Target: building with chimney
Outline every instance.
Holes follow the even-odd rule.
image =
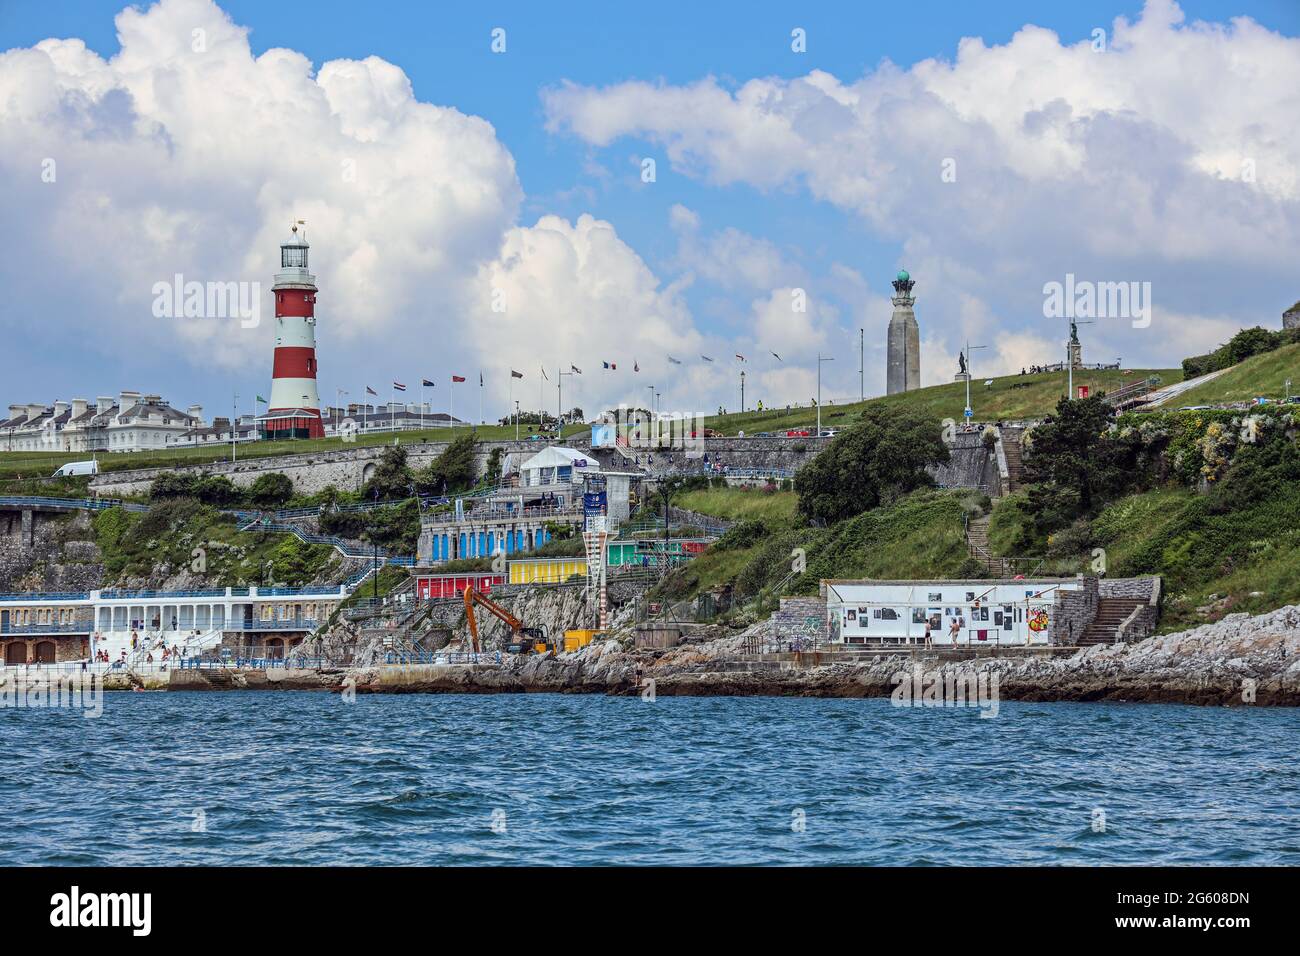
[[[0,451],[88,452],[126,452],[162,449],[176,445],[189,432],[204,425],[201,405],[191,405],[183,413],[156,395],[124,390],[117,396],[101,396],[93,403],[81,398],[49,404],[41,403],[13,404],[8,407],[8,417],[0,421]]]

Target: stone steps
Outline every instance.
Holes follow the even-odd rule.
[[[970,520],[967,525],[966,535],[969,552],[972,558],[984,565],[989,572],[1000,577],[1008,577],[1013,574],[1011,560],[996,556],[991,553],[988,541],[988,529],[990,517],[986,515]]]
[[[1100,598],[1094,619],[1078,640],[1078,646],[1090,646],[1098,644],[1114,644],[1120,624],[1130,616],[1134,609],[1147,602],[1143,600],[1131,598]]]
[[[1002,444],[1008,472],[1008,482],[1007,493],[1015,492],[1022,486],[1023,462],[1020,441],[1022,429],[1002,428]]]

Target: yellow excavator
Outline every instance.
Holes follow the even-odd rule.
[[[554,644],[548,637],[545,627],[526,627],[519,619],[470,585],[465,588],[464,601],[467,620],[472,640],[473,651],[477,654],[480,650],[477,621],[475,617],[474,604],[479,605],[510,628],[511,636],[506,648],[509,652],[518,654],[541,653],[555,650]]]

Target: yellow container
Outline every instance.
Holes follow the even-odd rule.
[[[575,651],[590,644],[597,635],[604,632],[594,629],[576,629],[566,631],[564,638],[564,650],[568,652]]]
[[[586,574],[586,563],[584,558],[558,558],[550,559],[523,559],[512,561],[508,565],[510,583],[515,584],[542,583],[564,583],[575,575],[581,576]]]

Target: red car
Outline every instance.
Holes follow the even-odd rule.
[[[810,437],[810,432],[807,430],[788,430],[786,433],[786,437]]]

